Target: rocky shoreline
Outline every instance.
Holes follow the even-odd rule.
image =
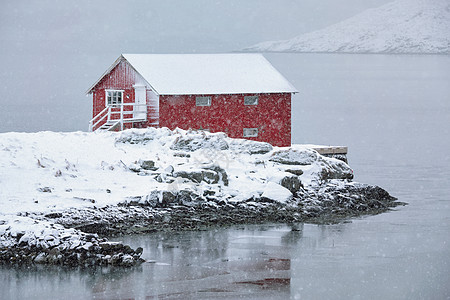
[[[209,228],[246,224],[279,223],[298,223],[302,222],[323,224],[340,222],[349,218],[385,212],[404,203],[399,202],[386,191],[380,187],[355,183],[334,184],[330,183],[322,187],[314,189],[300,189],[290,203],[281,204],[268,198],[252,198],[236,204],[216,199],[210,200],[198,198],[193,201],[183,203],[180,199],[181,195],[174,195],[172,203],[149,203],[143,204],[131,203],[86,210],[68,210],[61,213],[34,216],[32,218],[50,220],[67,228],[73,228],[88,233],[93,233],[109,237],[132,234],[137,234],[161,231],[205,230]]]
[[[253,198],[235,204],[222,200],[203,198],[199,197],[189,202],[183,202],[180,195],[174,195],[171,202],[162,202],[139,204],[132,202],[114,206],[81,210],[77,209],[43,215],[26,215],[36,220],[64,226],[63,230],[76,230],[70,233],[70,238],[76,233],[80,237],[73,243],[63,240],[53,243],[51,239],[47,239],[42,243],[31,244],[24,240],[22,236],[11,236],[16,242],[10,247],[0,249],[0,264],[28,264],[32,263],[77,266],[111,265],[120,266],[130,266],[141,263],[142,248],[134,249],[120,243],[108,242],[106,237],[162,231],[204,230],[212,228],[245,224],[282,223],[294,224],[304,222],[322,224],[341,222],[351,217],[381,213],[403,204],[380,187],[349,182],[336,182],[313,188],[300,188],[290,203],[281,204],[268,198]]]
[[[246,224],[279,223],[291,224],[304,222],[324,224],[344,221],[351,217],[381,213],[403,204],[380,187],[353,182],[353,171],[346,163],[346,157],[332,158],[326,157],[309,148],[299,145],[286,148],[276,148],[266,143],[228,138],[225,134],[150,128],[146,130],[135,130],[103,136],[107,151],[118,151],[110,161],[88,160],[84,163],[71,163],[66,159],[40,157],[32,171],[37,173],[37,196],[51,205],[32,210],[11,210],[15,213],[0,215],[0,264],[47,264],[69,266],[89,266],[100,265],[131,266],[141,263],[142,248],[134,249],[120,243],[109,243],[106,237],[164,231],[203,230],[211,228]],[[89,138],[101,139],[103,137],[67,134],[76,144]],[[30,197],[33,207],[39,206],[41,202]],[[51,148],[44,151],[55,156],[62,152],[53,153]],[[11,160],[11,173],[18,167]],[[64,207],[64,201],[71,201],[71,205]],[[75,147],[68,144],[68,153]],[[55,182],[46,186],[40,182]],[[104,154],[99,152],[98,157],[104,159]]]

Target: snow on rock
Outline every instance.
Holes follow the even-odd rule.
[[[268,41],[243,49],[249,51],[298,52],[333,52],[356,53],[421,53],[430,54],[435,53],[450,54],[450,2],[446,0],[398,0],[376,8],[370,9],[353,17],[320,30],[301,35],[291,39],[282,41]]]
[[[190,132],[190,134],[184,135],[178,135],[170,148],[172,150],[178,150],[190,152],[195,151],[200,149],[219,150],[227,150],[229,147],[228,143],[225,141],[226,135],[223,133],[206,134],[203,130],[199,132]]]
[[[263,198],[267,198],[276,201],[276,202],[284,204],[292,200],[293,196],[293,195],[289,190],[282,186],[278,184],[271,182],[269,182],[265,187],[263,192],[261,196]]]
[[[261,142],[249,140],[237,139],[233,139],[230,143],[230,148],[234,151],[239,153],[260,154],[264,154],[272,151],[274,147],[270,144],[266,142]]]
[[[133,250],[129,247],[119,243],[106,249],[103,245],[108,244],[106,240],[98,237],[97,235],[87,234],[75,229],[66,229],[62,225],[56,224],[46,221],[35,220],[28,217],[15,216],[0,216],[2,219],[2,225],[0,225],[0,263],[30,263],[68,265],[72,266],[79,265],[105,265],[107,264],[129,266],[141,262],[140,257],[142,249]],[[113,253],[119,256],[114,262],[108,258]]]
[[[122,132],[66,133],[47,132],[31,133],[0,133],[0,166],[2,170],[0,174],[0,213],[8,215],[15,215],[22,212],[49,214],[71,208],[89,208],[124,203],[129,197],[139,195],[149,195],[152,191],[161,190],[179,191],[187,189],[200,190],[217,190],[219,184],[221,195],[234,195],[240,198],[244,195],[253,195],[255,191],[262,192],[269,181],[281,186],[281,180],[288,175],[300,174],[298,183],[289,183],[295,191],[301,182],[309,183],[332,178],[351,178],[339,174],[351,170],[344,162],[320,156],[315,150],[295,145],[291,148],[273,148],[270,144],[240,139],[230,139],[223,133],[213,133],[177,129],[173,131],[166,128],[130,129]],[[327,178],[323,178],[323,169],[329,173]]]
[[[166,128],[130,129],[122,132],[64,133],[49,132],[29,133],[1,133],[0,139],[0,259],[66,264],[131,264],[130,254],[137,263],[140,254],[124,246],[108,245],[106,240],[87,233],[120,234],[170,228],[181,229],[194,229],[206,224],[233,224],[250,221],[301,220],[303,207],[308,207],[308,215],[324,197],[317,196],[315,202],[308,201],[308,195],[316,195],[319,188],[336,179],[349,184],[354,173],[345,162],[322,156],[314,150],[300,145],[284,148],[273,147],[266,143],[227,138],[226,134],[177,129],[172,131]],[[384,197],[373,207],[387,207]],[[288,205],[295,213],[279,209]],[[354,188],[345,184],[343,189]]]
[[[272,154],[269,160],[273,162],[290,165],[310,165],[314,163],[318,159],[319,155],[316,150],[308,149],[293,149],[292,148],[285,150],[280,150],[273,153]]]

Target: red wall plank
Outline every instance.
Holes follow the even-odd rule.
[[[258,94],[259,98],[259,105],[244,105],[244,95],[204,95],[212,97],[211,106],[196,106],[195,95],[169,96],[160,96],[160,126],[172,129],[178,127],[184,129],[207,129],[213,132],[224,131],[232,138],[243,138],[243,128],[258,128],[259,133],[257,137],[248,139],[268,142],[276,146],[291,146],[291,93],[284,93],[282,94]]]

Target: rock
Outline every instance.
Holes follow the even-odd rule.
[[[285,171],[295,175],[300,176],[304,173],[303,172],[301,169],[286,169]]]
[[[42,252],[40,253],[35,257],[33,261],[36,263],[41,264],[43,264],[47,262],[47,254]]]
[[[159,168],[155,167],[155,162],[151,160],[139,160],[138,165],[139,163],[140,168],[146,170],[154,171],[158,169]]]
[[[172,150],[191,152],[201,149],[216,150],[225,150],[229,149],[229,145],[225,140],[225,134],[221,133],[212,134],[208,134],[204,133],[197,133],[182,135],[178,136],[170,148]]]
[[[347,165],[348,163],[347,155],[345,154],[325,154],[322,156],[324,156],[337,159],[342,161],[346,163]]]
[[[290,201],[293,197],[292,192],[290,191],[286,188],[280,185],[273,182],[268,182],[264,188],[264,190],[261,196],[261,201],[278,203],[279,204],[285,204]]]
[[[174,171],[174,167],[171,165],[170,165],[164,169],[164,171],[167,175],[168,174],[172,175]]]
[[[315,151],[311,149],[303,149],[299,150],[290,148],[291,149],[277,151],[272,154],[269,160],[277,163],[291,165],[310,165],[316,161],[320,155]]]
[[[96,202],[95,199],[86,198],[78,197],[73,197],[73,199],[75,199],[89,202],[94,203]]]
[[[104,250],[107,251],[109,251],[115,248],[116,245],[120,243],[114,242],[101,242],[103,243],[99,243],[99,247]]]
[[[48,187],[44,187],[36,189],[40,192],[46,192],[50,193],[52,192],[52,188]]]
[[[168,207],[175,203],[176,197],[176,195],[169,191],[162,191],[160,195],[159,202],[160,205],[157,207]]]
[[[88,242],[84,244],[81,248],[85,249],[85,250],[89,251],[93,248],[94,244],[90,242]]]
[[[120,254],[116,254],[112,255],[110,260],[108,262],[112,265],[119,265],[121,261],[123,255],[121,252]]]
[[[286,188],[294,194],[295,193],[300,190],[303,186],[298,176],[286,176],[280,181],[280,185]]]
[[[347,164],[342,161],[335,159],[326,159],[321,162],[322,169],[319,175],[320,180],[325,181],[332,179],[343,179],[352,180],[354,176],[353,171]]]
[[[167,128],[160,128],[158,129],[149,127],[144,130],[136,129],[124,131],[121,132],[120,136],[116,139],[116,143],[142,144],[144,145],[151,141],[159,139],[163,137],[170,136],[173,134],[171,130]]]
[[[266,142],[261,142],[249,140],[239,139],[233,139],[230,144],[230,148],[235,151],[238,152],[248,153],[252,155],[261,154],[265,154],[273,150],[273,146],[270,144]]]
[[[210,170],[204,170],[201,172],[202,176],[202,181],[203,181],[210,184],[215,184],[219,182],[220,178],[219,174],[214,171]]]
[[[185,171],[179,171],[174,173],[173,176],[188,179],[196,183],[199,183],[203,181],[207,183],[213,184],[219,182],[221,176],[216,172],[212,170],[204,169],[206,170]]]
[[[374,186],[368,185],[363,189],[364,193],[364,196],[370,199],[374,199],[382,201],[393,201],[398,199],[390,195],[387,191],[382,188],[378,186]]]
[[[229,185],[228,184],[228,177],[226,171],[218,166],[214,165],[214,166],[205,167],[201,170],[185,171],[178,171],[172,174],[175,177],[179,177],[187,179],[196,183],[205,182],[209,184],[216,184],[222,181],[225,186]]]
[[[219,175],[218,181],[213,183],[216,183],[220,181],[222,181],[225,186],[228,186],[229,182],[228,180],[228,176],[225,170],[219,166],[217,165],[213,165],[208,167],[202,167],[207,170],[211,170],[215,172]]]
[[[154,191],[153,191],[149,194],[145,196],[142,196],[140,202],[139,200],[139,204],[149,206],[155,208],[162,208],[169,207],[173,205],[177,204],[177,194],[170,191],[164,191],[156,190]]]
[[[180,152],[176,152],[172,155],[175,157],[184,157],[189,158],[192,156],[188,153]]]
[[[202,171],[178,171],[173,174],[174,177],[179,177],[183,178],[188,179],[196,183],[201,183],[199,182],[203,181],[203,175]]]
[[[156,190],[152,191],[151,190],[150,194],[143,196],[142,196],[140,201],[139,202],[140,204],[147,205],[151,207],[156,207],[159,205],[160,191]]]
[[[270,144],[265,142],[261,142],[253,141],[249,144],[248,145],[248,150],[251,155],[258,154],[265,154],[273,150],[273,146]]]
[[[183,205],[192,206],[193,201],[194,202],[198,202],[201,197],[192,191],[188,190],[182,190],[177,193],[178,202]]]
[[[59,218],[63,216],[62,213],[56,212],[55,213],[51,213],[44,215],[44,217],[49,218]]]
[[[121,260],[122,265],[127,266],[132,266],[135,262],[135,261],[134,257],[128,254],[127,254],[122,257],[122,262]]]
[[[141,170],[141,166],[137,163],[133,163],[129,165],[128,168],[130,170],[136,173],[139,173]]]

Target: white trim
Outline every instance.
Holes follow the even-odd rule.
[[[103,73],[100,77],[86,92],[86,94],[88,94],[92,93],[95,86],[109,73],[122,61],[122,59],[126,60],[125,59],[121,54],[112,65]]]
[[[147,87],[147,88],[157,92],[147,80],[142,76],[126,58],[122,55],[120,55],[115,61],[100,77],[86,92],[87,95],[93,93],[95,88],[100,81],[116,67],[120,62],[125,61],[126,61],[131,68],[136,72],[136,75],[139,75],[142,80]],[[138,80],[136,77],[136,81]]]
[[[135,92],[135,96],[134,103],[137,105],[133,107],[133,117],[136,118],[146,118],[147,112],[147,89],[145,85],[133,85]]]
[[[117,104],[123,104],[124,102],[124,90],[112,89],[105,89],[105,107]],[[109,104],[108,101],[108,92],[120,92],[121,94],[121,102],[112,104],[114,103]]]

